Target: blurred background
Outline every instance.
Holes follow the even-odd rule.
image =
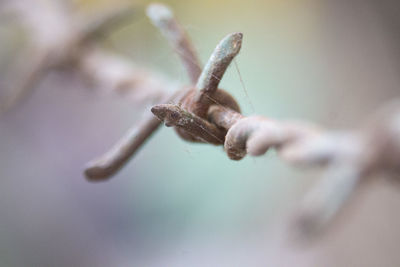
[[[142,112],[149,112],[149,105],[133,104],[119,96],[99,94],[71,69],[50,72],[35,84],[31,94],[14,108],[0,117],[0,266],[399,266],[400,217],[396,211],[400,203],[398,186],[379,179],[360,189],[356,197],[325,233],[309,243],[297,244],[288,238],[288,219],[306,190],[318,178],[319,170],[295,169],[280,161],[272,151],[259,158],[248,157],[238,162],[230,161],[221,147],[183,142],[170,128],[162,127],[126,167],[111,180],[101,183],[89,183],[81,173],[86,162],[106,151],[132,125],[140,119]],[[343,1],[325,0],[285,1],[271,0],[223,1],[166,1],[190,35],[203,63],[207,60],[217,43],[228,33],[239,31],[244,33],[242,50],[236,60],[245,85],[245,89],[233,64],[225,74],[221,87],[232,93],[241,104],[244,114],[259,114],[278,119],[300,119],[314,122],[330,129],[356,127],[377,108],[398,95],[400,60],[399,46],[400,4],[393,0],[357,0]],[[151,1],[128,1],[137,5],[137,11],[131,20],[102,40],[101,47],[132,61],[137,65],[161,74],[179,86],[189,82],[178,58],[166,41],[145,16],[145,7]],[[13,63],[29,48],[31,35],[19,22],[19,18],[3,14],[0,18],[0,98],[13,86]],[[89,16],[127,2],[120,0],[74,0],[74,11]],[[30,8],[55,4],[50,0],[25,1]],[[23,65],[28,65],[31,59],[29,53],[22,58]]]

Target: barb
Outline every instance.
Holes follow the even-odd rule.
[[[151,110],[154,115],[155,115],[161,120],[165,122],[166,126],[173,126],[178,127],[184,129],[188,133],[203,142],[218,145],[223,144],[225,135],[225,132],[221,130],[214,125],[192,113],[186,111],[177,105],[165,104],[154,106]]]
[[[239,52],[241,47],[243,35],[242,33],[234,33],[227,36],[218,44],[202,72],[195,87],[199,90],[194,100],[198,103],[204,103],[208,101],[207,95],[210,98],[214,92],[215,93],[218,88],[219,83],[223,76],[226,70],[234,58]]]
[[[183,28],[174,17],[172,10],[165,5],[157,3],[149,5],[147,9],[147,15],[155,26],[159,29],[164,36],[170,43],[180,57],[182,62],[186,69],[188,73],[191,82],[194,83],[198,80],[202,69],[200,61],[194,48]]]
[[[123,138],[115,144],[111,150],[100,157],[88,163],[84,172],[88,180],[93,181],[99,181],[104,180],[110,177],[123,167],[132,156],[155,131],[159,127],[160,121],[156,118],[152,117],[144,119],[144,120],[136,126],[132,127]]]
[[[161,125],[161,121],[157,118],[153,116],[149,116],[142,120],[139,124],[134,126],[107,152],[98,158],[88,163],[85,168],[84,173],[87,179],[91,181],[100,181],[105,180],[116,174],[133,156],[159,127]],[[166,102],[174,101],[182,95],[182,91],[178,91],[163,101]]]

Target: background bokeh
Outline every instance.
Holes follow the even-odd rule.
[[[0,266],[399,266],[400,258],[397,248],[400,241],[398,208],[400,197],[395,185],[379,180],[361,189],[358,195],[327,233],[310,243],[297,245],[287,239],[286,217],[296,206],[305,191],[318,176],[318,170],[296,169],[280,162],[273,151],[259,158],[246,158],[239,162],[230,161],[220,147],[187,143],[179,139],[171,129],[163,127],[117,176],[104,183],[89,183],[82,175],[84,163],[107,150],[150,107],[133,105],[118,97],[105,97],[86,85],[79,76],[69,71],[52,72],[36,86],[33,94],[20,105],[0,118]],[[229,68],[221,85],[238,99],[245,114],[255,113],[281,119],[304,119],[332,128],[355,128],[383,103],[397,96],[400,79],[399,35],[398,31],[400,6],[396,1],[351,0],[347,1],[324,0],[288,1],[269,0],[229,1],[166,1],[189,33],[204,63],[218,42],[228,33],[239,31],[244,33],[242,50],[236,60],[245,85],[244,89],[234,64]],[[103,46],[132,60],[137,64],[164,74],[178,84],[187,84],[187,77],[178,59],[164,39],[143,14],[147,1],[137,1],[139,10],[130,23],[114,32],[104,40]],[[0,19],[0,86],[9,87],[6,71],[26,44],[28,36],[15,22]],[[111,0],[75,0],[82,13],[92,14],[122,2]]]

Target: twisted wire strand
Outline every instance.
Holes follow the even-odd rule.
[[[360,182],[373,174],[382,171],[400,171],[400,102],[388,104],[357,129],[345,131],[326,131],[308,122],[294,121],[280,121],[260,116],[252,116],[246,117],[226,105],[214,104],[208,110],[208,123],[215,125],[226,133],[224,137],[224,148],[229,158],[233,160],[240,160],[248,154],[252,156],[260,156],[264,154],[270,149],[275,149],[282,160],[297,166],[324,166],[326,171],[314,187],[307,193],[298,210],[295,220],[296,229],[302,234],[308,235],[317,233],[327,225],[348,201]],[[194,114],[183,109],[178,105],[158,105],[153,108],[153,113],[170,126],[174,126],[179,130],[189,133],[195,137],[203,134],[192,128],[193,124],[203,123],[198,120],[190,120]],[[198,138],[196,142],[207,142],[202,138]],[[184,120],[186,124],[179,123]]]
[[[272,148],[276,150],[281,159],[297,166],[325,166],[326,170],[319,182],[308,193],[301,204],[296,218],[297,224],[303,233],[316,232],[327,224],[347,201],[357,186],[364,178],[381,171],[391,172],[400,170],[400,100],[386,105],[371,116],[372,117],[357,129],[345,131],[325,131],[314,125],[306,122],[292,121],[279,121],[259,116],[245,117],[234,112],[215,106],[211,108],[209,112],[210,120],[218,126],[226,129],[227,133],[225,137],[224,148],[230,158],[234,160],[240,160],[247,154],[254,156],[261,156]]]

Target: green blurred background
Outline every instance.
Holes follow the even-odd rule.
[[[392,216],[384,228],[396,227],[400,220],[388,207],[388,203],[398,203],[397,194],[382,186],[361,203],[361,214],[348,216],[340,227],[314,245],[294,248],[282,241],[281,225],[314,179],[318,177],[318,170],[295,169],[280,161],[272,150],[260,158],[247,158],[238,162],[230,161],[221,147],[187,143],[179,139],[171,129],[163,127],[116,177],[104,183],[90,184],[82,175],[84,163],[107,150],[150,107],[134,106],[120,98],[99,96],[71,72],[54,72],[41,81],[29,99],[16,109],[0,118],[0,266],[351,266],[393,266],[400,263],[400,256],[393,250],[400,238],[398,230],[382,232],[382,217]],[[203,62],[207,60],[217,43],[228,33],[239,31],[244,34],[242,50],[236,60],[245,85],[245,90],[233,64],[225,74],[221,87],[232,93],[241,104],[244,114],[261,114],[272,118],[309,120],[330,128],[354,128],[383,102],[397,96],[399,80],[398,4],[394,1],[294,1],[223,1],[167,1],[190,35]],[[130,23],[114,32],[104,40],[103,47],[131,59],[139,65],[164,74],[177,84],[185,85],[188,80],[178,58],[161,35],[145,17],[144,8],[151,1],[137,1],[138,11]],[[0,78],[4,78],[7,69],[26,41],[26,33],[17,25],[4,22],[0,24]],[[115,0],[75,0],[81,11],[90,15],[118,4]],[[374,206],[367,212],[367,204],[383,202]],[[370,241],[378,237],[380,246]],[[348,254],[346,247],[351,249],[353,254]]]

